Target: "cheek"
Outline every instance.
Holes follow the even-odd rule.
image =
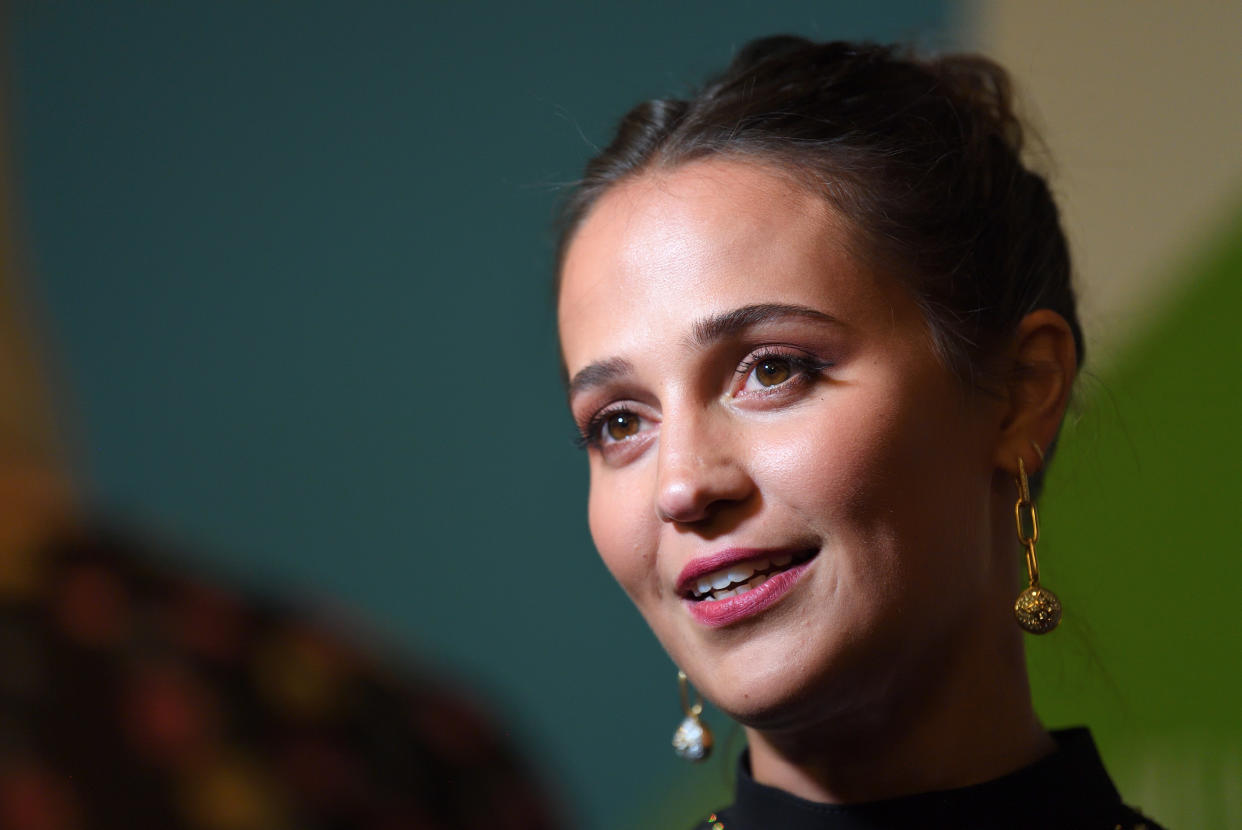
[[[651,526],[654,522],[654,511],[645,495],[639,477],[630,471],[602,471],[592,468],[588,512],[589,526],[593,541],[606,566],[623,589],[638,603],[642,587],[654,578],[654,566],[652,560],[652,546],[645,542],[652,533]]]
[[[948,540],[937,537],[946,524],[942,511],[950,484],[943,482],[945,458],[952,451],[942,446],[953,441],[942,423],[915,400],[903,400],[900,387],[880,394],[873,390],[832,390],[817,402],[818,407],[773,438],[759,462],[758,473],[766,483],[765,493],[820,531],[835,559],[834,570],[849,583],[889,583],[903,573],[908,575],[929,570]]]
[[[858,600],[886,607],[917,607],[923,600],[921,586],[937,583],[964,602],[984,588],[990,533],[987,516],[989,474],[979,463],[980,430],[972,426],[962,405],[952,394],[934,395],[916,387],[893,384],[887,389],[823,399],[825,405],[816,418],[791,437],[778,462],[789,484],[781,495],[810,522],[819,522],[839,582]],[[771,480],[779,483],[782,474],[775,471]]]
[[[809,518],[817,516],[835,523],[879,508],[878,502],[889,502],[898,495],[890,490],[900,482],[901,436],[900,420],[890,407],[865,406],[868,402],[863,396],[836,395],[822,398],[801,417],[790,421],[779,430],[766,436],[762,451],[755,457],[754,468],[765,484],[763,491]]]

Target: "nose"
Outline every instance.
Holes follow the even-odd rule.
[[[659,439],[657,484],[655,509],[660,521],[675,523],[693,523],[705,521],[729,504],[745,501],[755,488],[739,453],[739,435],[727,425],[707,414],[674,418],[668,412],[661,425]]]

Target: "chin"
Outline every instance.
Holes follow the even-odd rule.
[[[887,709],[886,703],[903,684],[897,667],[907,664],[906,649],[881,628],[866,636],[860,631],[849,637],[834,637],[821,630],[819,640],[806,635],[815,627],[800,625],[780,636],[751,638],[736,645],[707,664],[699,660],[699,685],[704,695],[722,711],[745,727],[766,731],[798,730],[823,727],[849,731],[862,718],[870,718]]]
[[[767,732],[802,731],[846,717],[852,717],[866,708],[858,705],[859,701],[851,695],[834,694],[831,688],[825,689],[820,684],[810,685],[799,682],[799,678],[784,677],[765,684],[757,683],[734,685],[713,701],[719,709],[744,727]]]
[[[795,690],[776,689],[769,687],[751,690],[735,687],[713,702],[723,712],[742,726],[762,730],[780,729],[798,724],[813,710],[821,707],[806,705],[809,701]]]
[[[832,669],[811,672],[798,654],[761,642],[753,642],[711,665],[700,669],[700,686],[704,695],[719,709],[744,726],[765,729],[793,726],[810,718],[818,721],[839,695],[833,693]]]

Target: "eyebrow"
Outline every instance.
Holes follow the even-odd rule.
[[[840,320],[831,315],[806,306],[785,304],[752,304],[709,317],[695,323],[690,341],[694,346],[702,348],[740,333],[756,325],[786,319],[791,317],[808,319],[816,322],[843,325]]]
[[[703,348],[740,333],[759,324],[792,318],[810,319],[815,322],[842,325],[841,321],[831,315],[806,306],[785,304],[752,304],[706,318],[695,323],[689,342],[697,348]],[[568,395],[570,399],[588,389],[603,386],[633,371],[633,364],[624,358],[616,357],[590,364],[575,374],[568,383]]]
[[[617,357],[590,364],[575,374],[568,384],[568,395],[570,399],[587,389],[602,386],[616,379],[629,373],[633,370],[633,366],[627,359]]]

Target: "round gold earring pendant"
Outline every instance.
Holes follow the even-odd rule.
[[[1033,585],[1024,590],[1019,596],[1014,607],[1015,615],[1020,626],[1025,630],[1033,634],[1045,634],[1056,628],[1062,617],[1062,607],[1057,597],[1049,590]]]

